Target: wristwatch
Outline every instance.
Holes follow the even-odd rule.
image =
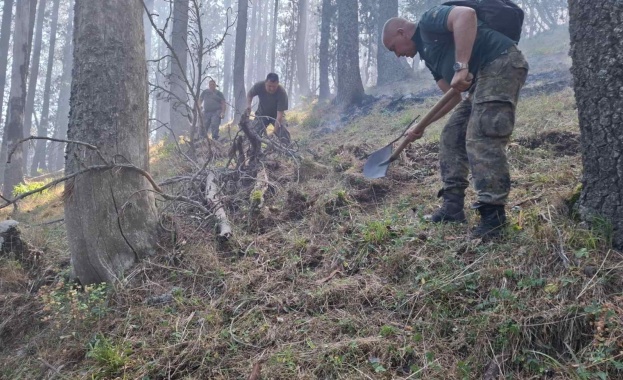
[[[456,62],[453,66],[454,71],[456,72],[460,71],[464,69],[468,69],[468,63]]]

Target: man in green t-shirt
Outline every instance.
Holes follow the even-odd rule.
[[[511,186],[510,176],[505,151],[514,127],[515,113],[519,92],[525,81],[529,66],[523,55],[518,49],[515,42],[501,33],[488,27],[477,18],[475,10],[470,7],[438,5],[424,13],[417,24],[398,17],[387,20],[383,30],[383,44],[399,57],[419,55],[431,72],[440,89],[445,92],[452,88],[460,92],[469,91],[469,96],[463,101],[459,93],[432,120],[438,120],[458,105],[442,132],[440,139],[440,164],[443,187],[437,196],[443,197],[443,206],[427,218],[433,222],[465,222],[464,205],[465,189],[469,186],[468,176],[470,169],[478,200],[473,206],[481,216],[480,223],[472,233],[473,238],[491,238],[499,235],[506,223],[505,206]],[[412,128],[406,138],[413,141],[423,136]]]
[[[288,108],[288,96],[286,91],[279,83],[279,78],[277,74],[273,73],[269,73],[264,81],[257,82],[247,93],[247,111],[251,112],[253,98],[257,96],[259,100],[259,104],[255,114],[255,118],[252,125],[253,130],[260,135],[264,134],[267,127],[272,123],[274,127],[274,134],[284,142],[290,143],[290,138],[289,133],[284,125],[284,113]]]
[[[211,131],[213,140],[218,140],[219,136],[219,129],[220,123],[224,116],[226,109],[226,101],[223,93],[216,89],[217,86],[215,80],[209,80],[209,88],[203,91],[200,95],[202,111],[203,111],[203,123],[200,129],[199,137],[203,139],[207,136],[208,131]]]

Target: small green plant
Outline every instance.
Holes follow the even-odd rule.
[[[108,301],[108,285],[104,283],[84,286],[84,291],[81,291],[73,285],[61,281],[52,287],[44,286],[38,291],[44,306],[43,310],[46,314],[42,321],[54,321],[57,328],[64,324],[77,323],[84,322],[91,323],[103,317],[109,312]]]
[[[387,325],[385,325],[381,327],[379,334],[384,337],[388,337],[396,335],[396,328],[392,327],[394,326]]]
[[[256,203],[256,204],[261,202],[263,197],[263,192],[260,190],[255,190],[251,192],[250,199],[252,203]]]
[[[363,226],[362,233],[363,240],[367,243],[374,244],[379,244],[387,240],[390,236],[390,230],[388,225],[383,221],[375,221],[377,220],[369,222]]]
[[[122,343],[118,345],[113,344],[110,340],[101,334],[97,334],[89,344],[87,355],[87,357],[95,360],[100,367],[100,372],[97,377],[100,378],[106,378],[113,377],[119,373],[129,362],[129,357],[132,353],[132,350],[126,344]]]
[[[15,186],[13,190],[13,196],[16,197],[18,196],[29,192],[38,190],[45,186],[47,184],[44,182],[32,182],[28,183],[21,183]],[[44,193],[48,191],[47,190],[45,190],[40,193]]]

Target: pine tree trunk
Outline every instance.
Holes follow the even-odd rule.
[[[278,14],[279,0],[274,0],[273,22],[272,27],[272,31],[271,35],[272,39],[271,46],[271,72],[275,72],[276,58],[276,50],[277,32]]]
[[[377,57],[377,86],[379,86],[403,80],[408,77],[411,71],[408,64],[404,58],[400,59],[394,53],[389,51],[383,44],[382,39],[382,32],[385,22],[392,17],[398,16],[398,0],[384,0],[379,2],[378,7],[378,34]]]
[[[606,220],[612,227],[613,244],[616,248],[623,249],[623,91],[623,70],[621,64],[623,60],[623,44],[620,35],[620,16],[623,12],[623,2],[607,0],[594,0],[589,7],[584,0],[569,0],[572,71],[581,132],[581,145],[584,168],[582,193],[579,202],[579,210],[584,219],[589,221]]]
[[[71,86],[71,77],[73,65],[73,59],[72,50],[73,44],[72,40],[73,32],[73,21],[74,17],[73,13],[74,1],[70,1],[68,13],[68,22],[65,35],[65,43],[63,49],[63,67],[59,86],[60,90],[56,115],[56,124],[54,133],[54,137],[60,139],[66,139],[69,120],[69,106]],[[50,157],[49,156],[50,171],[56,171],[63,168],[64,158],[65,144],[57,143],[51,143],[49,151]]]
[[[36,25],[36,30],[34,40],[34,47],[32,51],[32,60],[30,64],[30,72],[28,80],[28,89],[26,103],[23,135],[26,137],[30,136],[32,132],[32,120],[34,112],[34,105],[40,67],[40,62],[42,46],[43,26],[47,0],[40,0],[37,14]],[[29,153],[29,145],[25,144],[23,148],[24,162],[24,172],[26,172]]]
[[[337,32],[338,36],[337,59],[337,90],[336,103],[345,106],[357,105],[360,104],[365,94],[361,78],[359,63],[359,42],[358,19],[358,7],[357,0],[337,0],[338,16],[338,25]]]
[[[147,89],[144,37],[142,20],[143,10],[141,2],[122,0],[76,0],[74,66],[71,100],[71,111],[68,138],[96,145],[107,159],[131,163],[144,170],[148,170]],[[90,172],[79,175],[66,185],[65,218],[73,272],[83,285],[104,282],[116,282],[143,256],[154,253],[156,246],[157,217],[153,194],[144,190],[152,187],[137,171],[124,169]],[[97,154],[75,144],[69,144],[65,173],[75,173],[83,167],[104,164]]]
[[[50,36],[48,60],[42,110],[41,118],[38,129],[37,136],[48,136],[49,120],[49,114],[51,91],[52,74],[54,62],[54,57],[58,19],[60,0],[54,0],[50,31]],[[47,170],[46,161],[46,140],[36,140],[35,151],[32,161],[30,176],[36,176],[38,169]]]
[[[252,3],[251,11],[250,24],[248,28],[247,41],[249,47],[248,50],[250,52],[245,62],[246,64],[246,76],[245,76],[247,88],[250,88],[257,79],[254,72],[255,64],[254,66],[255,45],[257,38],[257,33],[256,29],[258,13],[258,2],[256,1]]]
[[[319,51],[319,99],[324,100],[328,99],[330,97],[329,76],[329,44],[331,21],[333,11],[333,7],[330,0],[322,0],[321,23]]]
[[[12,194],[14,187],[23,181],[23,155],[22,144],[16,146],[17,142],[23,138],[23,132],[24,116],[26,96],[28,42],[29,30],[29,19],[31,0],[17,0],[15,18],[15,24],[13,38],[13,58],[11,76],[11,84],[7,118],[4,137],[6,143],[7,151],[15,147],[16,148],[11,158],[11,162],[6,164],[5,169],[3,188],[3,193],[6,198],[13,198]]]
[[[3,9],[2,24],[0,30],[0,125],[4,125],[2,123],[4,115],[3,111],[4,101],[4,91],[6,83],[6,76],[8,61],[8,56],[13,10],[13,0],[4,0]]]
[[[308,79],[306,46],[307,38],[307,24],[308,0],[299,0],[298,17],[298,25],[296,37],[296,66],[297,78],[299,89],[299,96],[308,97],[311,92]]]
[[[224,41],[224,58],[223,69],[224,73],[223,78],[223,92],[224,96],[228,103],[233,104],[231,100],[231,94],[232,72],[233,70],[232,65],[233,45],[234,41],[229,32]],[[225,1],[225,9],[230,8],[232,4],[230,0]],[[233,107],[228,107],[228,112],[231,112]]]
[[[168,135],[168,130],[162,126],[166,125],[170,126],[170,101],[168,91],[170,87],[165,75],[166,59],[159,61],[156,76],[156,83],[164,90],[157,92],[157,109],[156,118],[157,120],[156,125],[157,130],[156,135],[158,139],[161,139]],[[164,42],[159,40],[159,57],[165,57],[167,54],[167,48]]]
[[[235,103],[236,111],[235,109],[234,123],[237,124],[240,119],[241,113],[246,109],[246,103],[245,80],[244,76],[245,62],[246,40],[247,25],[248,5],[248,0],[238,0],[238,14],[236,28],[236,33],[234,59],[234,65],[233,80]]]
[[[188,108],[188,88],[186,79],[188,48],[187,44],[188,32],[188,22],[189,0],[174,0],[173,13],[172,38],[172,44],[174,51],[171,60],[170,90],[173,98],[170,101],[170,120],[171,128],[176,138],[181,135],[188,134],[190,126],[188,117],[190,112]]]

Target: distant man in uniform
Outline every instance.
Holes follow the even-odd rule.
[[[206,138],[209,131],[211,131],[213,140],[218,140],[220,123],[224,116],[226,111],[226,101],[223,93],[216,89],[217,87],[215,80],[209,80],[209,88],[203,91],[200,96],[203,115],[203,123],[200,129],[199,137],[202,139]]]
[[[290,143],[290,135],[284,125],[284,113],[288,108],[288,96],[286,91],[279,83],[279,78],[277,74],[273,73],[269,73],[264,81],[257,82],[247,93],[247,112],[251,111],[253,98],[257,96],[259,100],[259,104],[255,114],[255,119],[252,125],[253,130],[261,136],[266,133],[266,129],[271,123],[274,127],[274,133],[281,141]]]

